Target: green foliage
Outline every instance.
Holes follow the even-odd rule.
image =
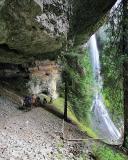
[[[85,154],[81,154],[80,157],[77,157],[77,160],[86,160],[86,155]]]
[[[111,148],[106,146],[106,145],[102,146],[97,146],[99,147],[95,146],[94,148],[94,152],[97,160],[127,160],[128,158],[128,157],[127,157],[123,154],[114,149]]]
[[[105,47],[101,56],[102,68],[102,73],[104,81],[104,87],[103,94],[105,98],[106,105],[109,109],[113,116],[113,120],[116,120],[119,116],[123,116],[123,86],[122,69],[122,60],[121,56],[117,55],[116,49],[114,48],[110,48],[110,42],[108,42]]]
[[[65,55],[64,57],[64,61],[63,62],[65,61],[64,69],[67,73],[68,89],[68,100],[70,103],[72,107],[71,109],[73,110],[78,120],[84,123],[85,122],[87,122],[87,115],[92,103],[93,89],[93,82],[92,73],[92,69],[90,61],[90,58],[88,54],[85,50],[75,49],[70,52],[70,53]]]
[[[103,43],[103,46],[101,54],[102,75],[104,82],[103,90],[103,94],[105,99],[106,105],[109,109],[112,114],[112,117],[114,121],[119,121],[119,118],[123,116],[123,62],[126,57],[124,57],[121,51],[121,30],[122,30],[121,26],[122,21],[121,10],[121,4],[119,4],[117,8],[113,11],[110,16],[111,16],[105,27],[106,38]]]
[[[74,121],[82,131],[86,132],[89,136],[97,138],[95,134],[90,127],[88,115],[89,115],[91,104],[92,106],[93,91],[94,89],[93,84],[93,79],[92,68],[90,59],[89,55],[85,49],[76,49],[76,48],[74,49],[68,53],[64,54],[61,58],[60,56],[60,64],[63,64],[63,71],[64,71],[62,75],[63,82],[66,80],[68,84],[68,101],[70,105],[68,105],[68,117]],[[54,105],[57,106],[62,106],[58,108],[62,113],[64,109],[64,101],[62,104],[62,100],[63,98],[64,100],[64,82],[60,89],[61,95],[61,97],[63,97],[61,100],[54,101]]]
[[[128,132],[127,135],[125,139],[124,144],[123,144],[125,148],[128,148]]]

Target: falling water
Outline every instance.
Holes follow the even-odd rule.
[[[112,144],[120,144],[121,136],[120,132],[118,130],[112,121],[104,104],[104,103],[101,92],[102,86],[102,82],[103,84],[102,78],[100,73],[101,69],[100,68],[99,53],[96,40],[95,34],[90,38],[89,42],[89,46],[91,55],[93,70],[93,71],[95,82],[95,90],[93,104],[91,110],[91,119],[92,127],[93,127],[95,132],[98,134],[99,138],[103,139],[106,142]]]

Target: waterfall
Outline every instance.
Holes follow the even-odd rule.
[[[103,84],[102,78],[100,72],[101,70],[99,56],[99,51],[97,45],[97,43],[96,38],[94,33],[90,39],[88,45],[89,43],[89,47],[91,55],[93,70],[94,77],[95,81],[95,89],[93,102],[91,110],[91,123],[94,130],[97,133],[98,137],[102,139],[106,142],[112,144],[120,144],[121,142],[121,134],[114,124],[110,117],[106,108],[103,100],[101,91]]]

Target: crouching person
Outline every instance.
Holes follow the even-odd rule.
[[[24,111],[28,111],[31,110],[32,104],[32,97],[30,96],[25,96],[23,102],[23,108],[26,110]]]

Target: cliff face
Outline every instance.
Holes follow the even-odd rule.
[[[8,0],[2,0],[0,4],[0,33],[1,37],[0,38],[1,50],[2,53],[7,51],[8,55],[7,57],[11,56],[16,58],[17,57],[21,59],[27,56],[28,56],[29,58],[30,54],[36,55],[37,54],[49,52],[53,52],[61,48],[64,41],[66,41],[68,29],[67,10],[68,6],[66,2],[62,3],[64,2],[61,0],[49,0],[45,1],[37,0],[12,0],[14,1]]]
[[[116,0],[108,0],[104,1],[100,0],[76,0],[34,0],[1,0],[0,3],[0,61],[5,62],[22,63],[32,56],[36,56],[40,54],[44,56],[48,53],[56,54],[54,53],[63,47],[70,41],[67,40],[74,40],[75,44],[80,44],[86,40],[87,40],[88,36],[94,32],[95,26],[98,22],[105,14],[109,10]]]
[[[0,86],[2,83],[2,87],[4,87],[8,89],[8,90],[12,90],[21,95],[30,94],[38,94],[43,93],[53,98],[51,99],[56,99],[58,96],[58,92],[60,87],[61,81],[61,70],[59,65],[54,61],[46,60],[42,60],[44,61],[36,61],[32,64],[28,65],[14,64],[6,63],[0,63]],[[1,93],[2,95],[2,90]]]
[[[75,35],[74,41],[74,45],[78,45],[82,43],[84,43],[88,40],[89,36],[93,34],[102,24],[103,23],[105,14],[109,11],[116,1],[116,0],[80,0],[74,0],[72,4],[72,10],[73,10],[70,23],[71,29],[69,33],[71,37],[74,37]]]
[[[27,84],[33,85],[33,77],[36,77],[37,81],[40,79],[42,86],[41,84],[40,88],[42,92],[45,87],[54,98],[57,94],[56,90],[58,78],[58,73],[47,74],[46,72],[43,77],[43,72],[45,69],[48,70],[49,65],[47,65],[40,70],[33,74],[31,71],[35,69],[33,64],[34,64],[36,60],[40,60],[40,67],[49,59],[50,65],[54,59],[54,63],[58,54],[61,54],[61,50],[66,50],[86,42],[89,37],[98,27],[100,22],[102,18],[112,6],[116,0],[76,0],[0,0],[0,80],[4,85],[8,87],[10,86],[22,93],[27,90],[26,88]],[[42,77],[39,76],[41,73]],[[39,85],[36,86],[39,88]]]
[[[29,93],[32,94],[30,93],[36,94],[43,93],[48,95],[54,99],[58,98],[58,88],[60,84],[61,80],[61,74],[60,76],[61,71],[59,65],[54,61],[44,60],[46,61],[35,61],[35,67],[28,68],[31,75],[31,80],[27,83]]]

